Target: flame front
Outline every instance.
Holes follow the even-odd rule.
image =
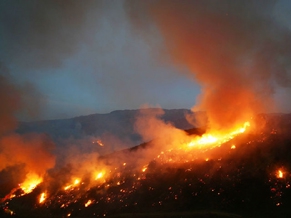
[[[248,126],[249,128],[250,124],[249,122],[245,122],[243,126],[231,131],[223,132],[218,132],[214,131],[209,133],[204,134],[200,137],[197,137],[193,139],[187,144],[189,148],[190,147],[197,148],[199,149],[204,148],[211,146],[215,147],[220,145],[231,140],[232,139],[236,136],[245,132]],[[236,147],[234,146],[232,149],[233,149]]]
[[[20,184],[20,187],[25,194],[27,194],[33,191],[33,189],[35,189],[37,185],[41,183],[42,182],[42,178],[41,177],[34,173],[29,173],[29,175],[28,173],[24,182]]]

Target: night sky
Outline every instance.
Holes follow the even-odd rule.
[[[114,110],[125,109],[136,109],[146,105],[168,109],[181,108],[192,108],[196,103],[196,99],[201,91],[201,86],[189,65],[175,59],[171,54],[171,50],[166,42],[165,32],[151,19],[135,18],[135,9],[141,7],[146,7],[139,1],[91,1],[25,0],[0,0],[0,74],[18,89],[22,93],[21,97],[28,111],[18,110],[18,119],[29,120],[67,118],[95,113],[107,113]],[[266,16],[280,27],[280,32],[287,32],[290,37],[291,23],[291,1],[285,0],[275,1],[255,1],[256,10],[260,12],[260,16]],[[290,93],[290,85],[288,84],[272,91],[275,101],[279,106],[275,112],[291,112],[291,106],[288,100]],[[288,48],[284,56],[279,58],[290,60]],[[217,1],[209,1],[208,5],[218,5]],[[289,76],[291,68],[290,64],[285,68]],[[261,11],[259,4],[263,5]]]

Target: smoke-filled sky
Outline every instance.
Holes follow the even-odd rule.
[[[18,119],[27,120],[64,118],[95,113],[104,113],[119,109],[135,109],[145,104],[167,108],[192,108],[195,104],[199,110],[219,111],[212,118],[217,120],[225,111],[230,115],[224,118],[232,121],[236,114],[224,106],[228,104],[237,111],[241,103],[248,106],[242,110],[255,110],[259,112],[266,110],[286,112],[291,112],[290,94],[291,48],[291,2],[287,0],[273,1],[233,1],[229,0],[195,1],[102,1],[88,0],[84,1],[46,0],[0,0],[0,62],[1,96],[2,105],[1,114],[17,112],[19,107]],[[243,99],[234,105],[235,99]],[[272,108],[273,103],[279,106]],[[217,107],[221,103],[224,107]]]

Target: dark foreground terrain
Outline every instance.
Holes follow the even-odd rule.
[[[211,151],[211,159],[192,158],[188,161],[180,162],[162,161],[154,159],[147,165],[147,169],[143,171],[135,169],[133,164],[124,166],[121,164],[104,183],[88,188],[85,181],[79,187],[66,191],[52,188],[50,195],[43,204],[38,204],[38,197],[41,192],[41,185],[35,189],[32,193],[3,202],[1,206],[0,217],[130,217],[154,217],[158,218],[167,217],[221,218],[250,217],[291,217],[291,115],[263,115],[259,117],[260,122],[264,122],[265,128],[259,131],[251,132],[238,136],[235,140],[236,149],[230,149],[234,142],[233,140]],[[136,150],[142,151],[148,144],[144,144],[139,148],[124,151],[124,157],[135,155]],[[280,169],[282,175],[278,174]],[[110,155],[106,157],[110,159]]]

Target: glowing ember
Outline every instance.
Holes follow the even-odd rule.
[[[89,200],[85,203],[85,207],[88,207],[91,203],[92,205],[92,201],[90,200]]]
[[[39,199],[39,203],[43,203],[45,201],[46,197],[46,193],[44,192],[42,193],[41,194]]]
[[[25,194],[27,194],[33,191],[33,189],[35,189],[37,185],[41,183],[42,182],[42,178],[37,175],[38,174],[33,173],[29,173],[29,175],[28,173],[25,180],[21,185],[20,183],[20,188],[22,189]]]
[[[145,172],[147,170],[147,166],[145,166],[144,168],[143,166],[142,172]]]
[[[231,149],[236,149],[236,147],[237,146],[233,145],[232,144]]]

